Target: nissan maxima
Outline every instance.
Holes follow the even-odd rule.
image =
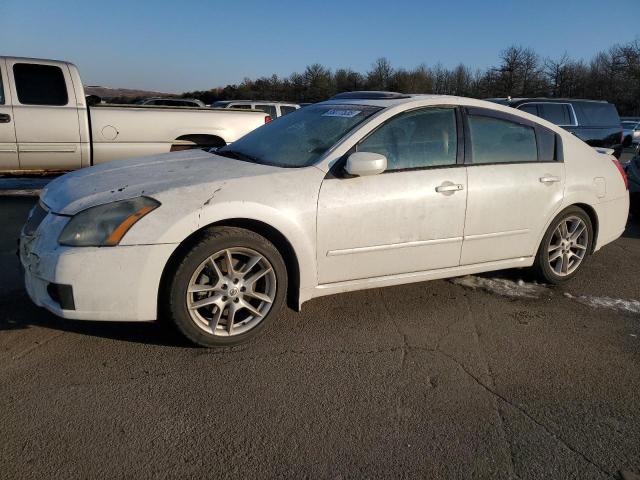
[[[216,151],[193,150],[108,163],[67,174],[50,183],[33,209],[21,235],[20,250],[27,290],[33,302],[64,318],[117,321],[149,321],[168,317],[187,338],[201,346],[228,346],[252,339],[273,320],[286,302],[296,310],[312,297],[511,268],[532,267],[542,281],[555,285],[575,277],[591,254],[622,235],[628,215],[629,199],[624,172],[614,157],[597,151],[563,129],[536,116],[493,103],[468,98],[353,91],[301,109],[264,126]]]

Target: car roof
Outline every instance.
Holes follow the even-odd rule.
[[[418,103],[439,104],[474,105],[497,109],[500,105],[491,102],[464,97],[444,95],[416,94],[402,94],[402,96],[387,98],[360,98],[355,96],[344,98],[332,98],[315,105],[337,105],[341,104],[378,106],[383,108],[410,103]]]
[[[531,102],[536,102],[547,103],[551,102],[556,103],[589,102],[594,103],[608,103],[607,101],[603,100],[582,99],[576,98],[562,98],[540,97],[521,97],[517,98],[492,98],[486,100],[505,102],[510,105],[526,103]]]
[[[276,105],[298,105],[298,104],[294,102],[278,101],[256,100],[226,100],[224,101],[220,101],[220,103],[224,102],[228,104],[231,103],[245,104],[250,103],[271,104]]]

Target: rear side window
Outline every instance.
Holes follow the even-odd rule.
[[[280,106],[280,110],[282,115],[286,115],[286,114],[294,112],[296,109],[295,107],[289,106]]]
[[[273,105],[262,105],[256,104],[255,107],[256,110],[261,110],[265,112],[269,115],[270,115],[273,120],[277,117],[276,107]]]
[[[538,160],[536,137],[534,128],[506,120],[478,115],[469,115],[468,119],[472,148],[472,160],[474,164],[526,162],[534,162]]]
[[[538,106],[535,104],[525,104],[523,105],[518,107],[518,109],[524,111],[533,115],[540,116],[538,112]]]
[[[568,104],[547,103],[543,103],[539,105],[540,112],[539,116],[550,122],[560,126],[565,125],[573,125],[574,121]]]
[[[228,106],[230,107],[228,108],[243,109],[247,109],[247,110],[251,109],[251,105],[247,104],[238,104],[236,105],[232,104]]]
[[[555,133],[540,126],[536,131],[536,133],[538,140],[538,157],[539,161],[557,161],[557,146],[556,148],[557,139]]]
[[[22,64],[18,63],[13,66],[13,70],[19,103],[27,105],[50,105],[61,106],[68,104],[68,96],[64,76],[60,67],[48,65],[32,64]]]
[[[587,126],[620,126],[620,119],[616,107],[612,104],[601,102],[574,102],[574,107],[579,112],[580,120],[580,124]]]

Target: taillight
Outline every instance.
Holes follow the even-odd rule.
[[[623,178],[623,181],[625,185],[625,188],[628,189],[628,179],[625,170],[617,159],[613,159],[613,161]]]
[[[266,117],[265,115],[265,124],[270,123],[272,119],[271,120],[271,116],[267,115]]]

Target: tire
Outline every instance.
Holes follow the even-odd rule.
[[[286,266],[280,254],[271,242],[254,232],[236,227],[217,227],[209,230],[178,261],[170,275],[160,303],[165,313],[183,335],[195,344],[204,347],[225,347],[247,342],[255,338],[280,311],[286,297],[288,283]]]
[[[575,276],[583,265],[591,251],[594,237],[592,221],[583,209],[574,206],[566,209],[554,218],[544,236],[537,252],[533,268],[537,276],[544,282],[552,284],[562,284]],[[566,239],[576,235],[579,231],[581,232],[573,243]],[[571,228],[575,225],[576,230],[572,233]],[[567,230],[562,230],[563,223]],[[563,239],[562,232],[566,232]],[[558,254],[561,256],[554,259]]]

